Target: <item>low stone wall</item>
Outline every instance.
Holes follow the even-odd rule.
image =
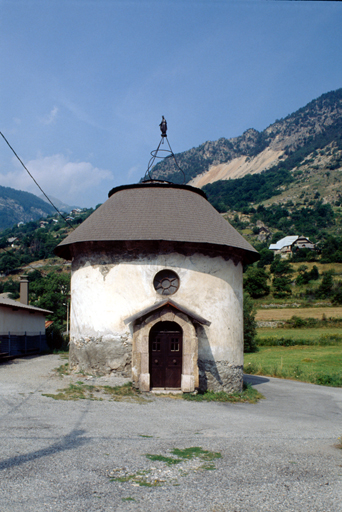
[[[208,390],[216,392],[222,391],[229,393],[238,392],[242,391],[243,385],[243,366],[234,365],[226,361],[203,360],[198,360],[199,374],[199,390],[202,391]]]
[[[278,321],[257,321],[257,327],[260,328],[275,328],[282,327],[285,323],[285,321],[280,321],[280,320]]]
[[[70,340],[69,360],[70,368],[77,371],[82,371],[96,375],[103,375],[113,373],[126,377],[131,377],[132,359],[132,344],[127,335],[106,335],[101,337],[89,337]]]

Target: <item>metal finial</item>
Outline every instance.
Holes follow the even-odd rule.
[[[163,115],[162,118],[162,120],[159,126],[160,126],[161,134],[162,132],[162,137],[167,137],[166,133],[167,131],[167,124],[166,120]]]
[[[154,164],[156,158],[165,158],[165,156],[172,156],[178,169],[183,175],[183,185],[185,182],[185,174],[178,164],[175,154],[173,152],[167,137],[167,124],[166,119],[162,115],[162,120],[160,124],[161,135],[161,139],[158,146],[156,150],[151,151],[151,157],[148,164],[147,170],[144,177],[143,182],[146,181],[153,180],[152,176],[150,172]],[[169,147],[169,149],[160,149],[160,145],[164,144],[164,140],[166,140]]]

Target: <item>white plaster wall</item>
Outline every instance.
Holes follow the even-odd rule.
[[[41,313],[37,312],[31,313],[27,310],[19,310],[13,311],[13,309],[8,307],[0,307],[0,333],[7,334],[8,332],[19,333],[40,333],[45,334],[45,316]]]
[[[204,326],[198,330],[199,342],[199,358],[206,359],[225,360],[237,365],[243,365],[243,317],[242,264],[235,266],[232,260],[226,261],[219,256],[213,258],[199,254],[187,257],[177,253],[172,254],[141,257],[132,261],[112,264],[109,260],[104,263],[104,256],[94,254],[88,258],[81,257],[84,263],[80,265],[74,259],[71,281],[71,340],[90,337],[100,338],[106,335],[123,335],[131,339],[130,327],[123,322],[127,318],[167,297],[158,294],[153,287],[153,279],[157,272],[166,268],[174,270],[180,276],[180,286],[178,291],[169,298],[200,315],[211,322],[210,327]]]

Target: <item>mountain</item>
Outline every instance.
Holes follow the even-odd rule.
[[[80,208],[79,206],[71,206],[56,198],[52,196],[49,196],[49,197],[52,202],[57,208],[58,210],[63,212],[70,213],[73,209]],[[40,195],[39,198],[43,200],[45,202],[49,204],[51,203],[49,203],[44,195]]]
[[[2,230],[12,226],[20,222],[26,223],[33,220],[37,220],[50,214],[54,213],[54,209],[35,195],[27,192],[13,189],[14,188],[0,186],[0,230]]]
[[[301,177],[313,182],[321,181],[322,173],[337,171],[324,189],[324,194],[329,196],[329,201],[337,200],[342,190],[340,185],[336,186],[342,166],[342,88],[325,94],[283,119],[278,120],[261,132],[251,128],[238,137],[229,139],[221,138],[216,141],[208,141],[197,147],[176,155],[177,160],[186,177],[186,183],[199,187],[222,180],[240,179],[250,174],[259,174],[269,169],[274,171],[287,170],[292,174],[302,172]],[[172,157],[168,157],[154,167],[151,174],[154,179],[164,179],[178,183],[182,182],[183,178],[177,169]]]

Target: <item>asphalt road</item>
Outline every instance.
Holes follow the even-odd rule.
[[[342,450],[335,447],[338,437],[342,435],[342,390],[277,379],[250,376],[246,377],[266,397],[257,404],[230,404],[187,402],[180,399],[157,397],[143,403],[81,400],[77,401],[57,401],[42,395],[68,385],[70,377],[57,377],[51,370],[64,362],[57,354],[16,360],[0,365],[0,512],[32,511],[37,512],[147,511],[272,512],[342,512]],[[197,446],[222,456],[211,461],[196,458],[171,465],[162,460],[150,460],[145,454],[168,456],[173,448],[183,449]]]

